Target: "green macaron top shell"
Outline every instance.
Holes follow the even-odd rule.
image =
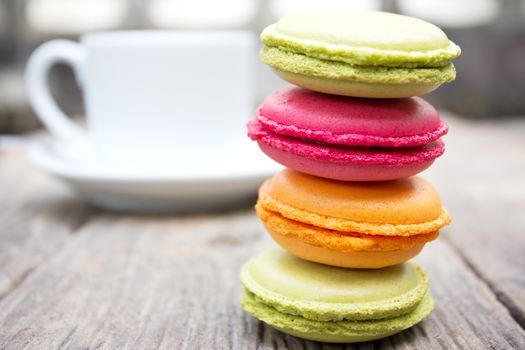
[[[315,263],[300,259],[279,248],[266,251],[247,262],[241,272],[241,280],[247,290],[260,302],[277,310],[282,313],[301,316],[307,319],[321,321],[362,320],[376,320],[396,317],[411,312],[419,303],[428,290],[428,280],[423,270],[416,263],[407,263],[377,270],[347,269]]]
[[[269,26],[261,33],[261,39],[266,46],[294,52],[321,59],[344,62],[353,65],[403,67],[413,68],[418,67],[438,67],[446,65],[461,53],[459,47],[449,40],[445,33],[435,25],[419,19],[390,13],[375,11],[331,11],[321,12],[305,12],[283,17],[278,23]]]

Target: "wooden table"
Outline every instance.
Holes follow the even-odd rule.
[[[425,175],[433,180],[455,221],[438,240],[428,245],[418,259],[428,270],[436,306],[432,315],[420,324],[398,335],[379,341],[354,345],[333,345],[311,342],[284,335],[245,314],[238,304],[240,287],[238,272],[242,263],[272,243],[263,230],[250,207],[231,212],[185,215],[151,216],[126,215],[98,210],[84,203],[61,184],[27,166],[21,152],[1,151],[0,157],[0,349],[287,349],[525,349],[525,120],[485,123],[468,122],[449,116],[451,131],[447,139],[448,153]]]

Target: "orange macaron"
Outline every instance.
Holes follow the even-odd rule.
[[[376,182],[346,182],[327,179],[304,174],[286,168],[264,183],[260,188],[256,211],[268,231],[275,241],[291,253],[303,259],[335,266],[357,268],[380,268],[401,263],[417,255],[427,242],[434,240],[439,235],[439,229],[450,222],[450,216],[442,206],[438,193],[429,182],[420,177],[411,177],[392,181]]]

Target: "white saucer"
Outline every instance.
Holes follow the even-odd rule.
[[[37,141],[29,148],[28,159],[34,166],[55,176],[68,184],[91,203],[101,207],[121,211],[144,212],[185,212],[199,210],[210,210],[228,208],[255,199],[257,189],[264,180],[282,168],[264,155],[253,142],[247,139],[238,152],[212,162],[186,165],[174,162],[169,162],[161,167],[149,167],[139,164],[132,166],[98,160],[86,147],[80,147],[49,139]]]

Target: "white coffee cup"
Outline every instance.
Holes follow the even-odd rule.
[[[101,159],[120,162],[140,162],[144,164],[159,164],[169,162],[200,162],[221,157],[236,150],[245,136],[245,123],[252,115],[254,92],[254,66],[256,50],[256,39],[252,33],[238,31],[196,32],[154,31],[96,32],[82,36],[80,43],[64,40],[55,40],[42,44],[30,57],[26,72],[26,83],[31,103],[38,116],[53,135],[65,141],[90,144]],[[47,82],[47,76],[51,67],[58,62],[71,65],[84,95],[87,128],[79,126],[64,114],[52,98]]]

